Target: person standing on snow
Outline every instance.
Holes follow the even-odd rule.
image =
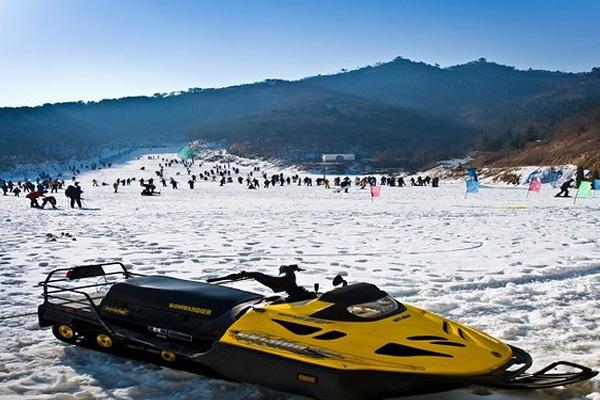
[[[65,191],[65,195],[70,199],[70,204],[71,208],[75,208],[75,204],[77,204],[80,209],[82,208],[81,200],[81,195],[83,192],[81,188],[79,187],[79,183],[75,181],[75,185],[69,185]]]

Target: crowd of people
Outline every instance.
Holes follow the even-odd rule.
[[[47,178],[43,179],[37,178],[34,183],[30,181],[18,181],[14,182],[11,180],[0,182],[0,186],[3,196],[7,196],[10,192],[16,197],[21,197],[21,193],[26,193],[25,198],[29,200],[29,204],[31,208],[38,208],[43,209],[48,205],[54,209],[57,209],[57,201],[56,197],[51,195],[63,189],[66,185],[64,180],[53,179]],[[76,205],[82,209],[82,199],[81,195],[83,192],[79,183],[75,181],[74,183],[67,186],[64,193],[67,198],[69,198],[72,209]]]
[[[160,194],[157,190],[157,183],[164,188],[170,187],[175,190],[179,188],[179,183],[175,177],[181,177],[182,171],[187,174],[186,181],[187,185],[191,190],[195,189],[197,184],[201,182],[215,182],[222,186],[233,184],[245,185],[248,189],[255,190],[261,188],[295,185],[300,186],[322,186],[327,189],[334,187],[339,191],[347,192],[352,185],[363,189],[368,186],[378,185],[403,187],[407,185],[404,177],[384,176],[378,177],[372,176],[356,177],[352,179],[348,176],[343,178],[338,176],[331,178],[325,176],[316,178],[309,176],[302,177],[296,173],[287,176],[282,172],[271,174],[261,170],[260,166],[254,166],[251,170],[242,172],[240,167],[233,166],[228,162],[218,162],[206,167],[203,162],[196,163],[195,160],[183,160],[162,158],[154,173],[155,177],[147,179],[133,177],[117,179],[112,185],[114,192],[117,193],[120,186],[128,186],[136,182],[145,189],[140,193],[145,196],[150,196]],[[410,178],[410,185],[415,186],[424,186],[439,187],[439,178],[424,177]],[[180,170],[175,172],[174,176],[166,177],[166,169],[179,165]],[[100,186],[97,181],[93,180],[93,186]],[[109,186],[107,182],[102,182],[101,186]],[[139,170],[146,171],[146,167],[142,166]]]
[[[154,171],[151,178],[143,177],[135,177],[119,178],[111,183],[101,182],[94,178],[91,182],[93,187],[110,187],[114,193],[119,193],[119,189],[125,186],[138,185],[142,188],[141,195],[146,196],[160,195],[159,186],[177,191],[180,187],[178,179],[186,182],[189,189],[194,190],[200,182],[214,182],[222,186],[233,184],[242,185],[251,190],[264,189],[291,185],[311,187],[316,186],[347,193],[352,185],[361,189],[375,185],[398,187],[408,186],[404,177],[386,176],[377,177],[372,175],[360,177],[327,177],[301,176],[297,173],[286,175],[282,172],[276,173],[267,173],[257,166],[242,171],[242,167],[235,166],[225,160],[206,165],[203,161],[162,158],[150,155],[148,159],[159,160],[158,168]],[[63,190],[71,208],[83,208],[83,191],[77,177],[83,169],[94,170],[110,168],[111,164],[95,164],[68,167],[71,176],[71,183],[67,184],[64,179],[53,178],[46,174],[34,181],[0,181],[0,187],[4,196],[11,194],[17,197],[26,192],[30,207],[43,209],[47,206],[57,208],[57,199],[53,195]],[[422,177],[410,178],[409,185],[439,187],[439,178]],[[146,171],[144,166],[139,170]]]

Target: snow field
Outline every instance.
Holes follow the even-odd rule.
[[[481,329],[502,340],[528,350],[535,359],[534,368],[561,359],[600,369],[600,198],[580,199],[575,207],[571,199],[556,199],[549,185],[525,198],[526,190],[493,186],[464,198],[464,185],[441,182],[441,187],[383,187],[381,197],[372,202],[367,191],[352,187],[348,194],[317,187],[280,186],[250,190],[236,182],[220,187],[218,182],[199,182],[193,191],[185,184],[189,177],[181,165],[164,169],[167,180],[172,175],[179,183],[179,190],[159,187],[162,196],[142,197],[139,185],[123,186],[115,195],[110,186],[92,187],[92,178],[112,184],[117,178],[152,178],[160,160],[148,160],[145,156],[105,169],[87,172],[77,178],[83,185],[86,210],[68,210],[63,193],[57,195],[59,210],[30,210],[26,198],[0,197],[0,327],[0,398],[55,399],[234,399],[288,399],[289,395],[253,386],[224,382],[68,346],[56,340],[49,329],[38,328],[36,316],[11,317],[35,311],[41,300],[37,284],[51,269],[80,264],[119,260],[142,274],[163,274],[199,280],[248,269],[274,273],[280,264],[298,263],[307,270],[298,280],[309,289],[317,281],[323,291],[331,288],[331,280],[338,272],[351,281],[370,281],[401,300]],[[577,399],[600,400],[599,378],[570,387],[533,392],[512,392],[473,388],[419,398],[424,399]],[[257,164],[270,175],[281,170],[265,162],[235,159],[233,164],[243,163],[242,177]],[[77,239],[48,242],[45,234],[67,232]],[[264,292],[260,285],[246,281],[237,287]],[[194,166],[193,173],[209,169],[214,163],[205,162],[202,167]],[[283,174],[295,173],[289,167]]]

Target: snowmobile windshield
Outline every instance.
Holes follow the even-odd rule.
[[[311,316],[317,318],[341,321],[352,321],[356,322],[377,320],[406,311],[406,309],[403,305],[375,286],[371,284],[363,283],[358,283],[327,292],[318,299],[324,302],[334,303],[332,305],[313,314]]]
[[[361,318],[371,319],[381,318],[394,313],[399,307],[399,303],[389,296],[386,296],[375,301],[371,302],[353,305],[346,308],[348,312]]]

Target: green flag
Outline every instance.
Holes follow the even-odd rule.
[[[584,198],[591,197],[593,196],[592,191],[592,183],[588,181],[581,181],[578,190],[577,197]]]

